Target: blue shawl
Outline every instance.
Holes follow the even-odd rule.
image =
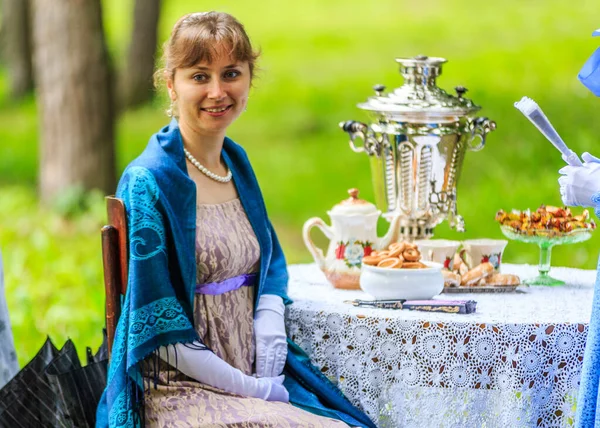
[[[143,407],[143,388],[140,365],[144,358],[153,353],[160,346],[201,341],[193,325],[193,306],[196,281],[195,241],[196,223],[196,186],[187,173],[182,140],[177,121],[173,120],[168,126],[152,136],[145,151],[127,167],[119,183],[117,197],[123,199],[128,215],[129,243],[129,267],[128,286],[115,336],[106,387],[97,411],[97,427],[136,427],[142,425]],[[259,186],[245,151],[230,139],[225,138],[222,157],[230,170],[242,204],[259,243],[261,252],[259,277],[255,294],[255,308],[261,294],[274,294],[283,298],[285,304],[292,303],[287,294],[288,275],[284,256],[273,228],[268,218]],[[314,413],[338,419],[354,426],[375,427],[369,418],[349,402],[339,390],[315,367],[299,347],[289,340],[289,351],[284,372],[291,403]]]

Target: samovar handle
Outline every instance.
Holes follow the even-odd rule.
[[[361,122],[349,120],[350,121],[340,122],[339,126],[343,131],[348,133],[350,137],[349,145],[352,150],[357,153],[368,152],[365,148],[364,143],[367,143],[368,137],[368,126]],[[354,139],[359,138],[363,140],[363,146],[359,147],[354,144]]]
[[[468,121],[468,128],[471,133],[471,137],[468,142],[467,149],[470,151],[478,151],[482,149],[485,145],[486,141],[486,137],[488,133],[496,129],[496,122],[488,119],[487,117],[477,117]],[[477,138],[480,139],[479,143],[475,145],[471,143]]]

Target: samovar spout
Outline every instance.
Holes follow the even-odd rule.
[[[450,227],[461,233],[465,232],[465,225],[464,218],[460,215],[452,211],[448,217],[448,222]]]

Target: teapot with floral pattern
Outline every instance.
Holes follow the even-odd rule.
[[[327,225],[320,217],[313,217],[306,221],[303,228],[303,240],[318,266],[325,274],[329,282],[336,288],[349,289],[359,289],[360,270],[363,257],[369,255],[372,251],[388,247],[398,235],[399,217],[394,218],[386,235],[381,238],[377,237],[377,222],[381,212],[373,204],[358,198],[359,190],[354,188],[348,190],[350,197],[336,205],[327,212],[331,219],[331,226]],[[319,228],[330,241],[325,257],[321,248],[316,247],[310,237],[310,231],[315,226]]]

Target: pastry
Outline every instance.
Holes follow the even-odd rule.
[[[568,207],[564,207],[548,206],[542,205],[534,213],[529,210],[520,212],[514,211],[507,213],[502,210],[498,211],[495,218],[501,225],[508,226],[513,229],[518,233],[529,235],[537,235],[552,236],[570,232],[580,229],[587,229],[591,230],[595,229],[596,225],[589,217],[589,211],[585,210],[579,215],[574,216]]]
[[[377,264],[377,267],[388,268],[399,268],[403,267],[403,263],[398,258],[394,257],[390,257],[384,259]]]
[[[397,242],[389,245],[388,249],[377,251],[372,251],[369,256],[363,257],[362,262],[363,264],[385,268],[399,268],[416,269],[427,268],[428,266],[420,261],[421,259],[421,254],[416,245],[408,242]]]
[[[386,258],[385,256],[375,255],[371,254],[371,255],[363,257],[362,262],[364,264],[375,266],[377,266],[379,262],[380,262]]]
[[[394,243],[389,246],[389,257],[397,257],[403,253],[405,249],[405,244],[403,243]]]
[[[426,265],[418,261],[414,262],[412,262],[406,261],[402,263],[402,268],[413,269],[417,269],[424,268],[428,267]]]
[[[461,281],[461,277],[459,274],[446,270],[442,270],[442,272],[444,279],[444,286],[447,287],[457,287],[460,285]]]
[[[482,278],[479,282],[479,286],[515,286],[520,284],[520,279],[517,275],[507,274],[494,273]]]
[[[461,281],[461,286],[470,286],[477,285],[481,279],[493,273],[494,271],[494,267],[491,263],[487,262],[486,263],[482,263],[476,267],[470,270],[462,276]]]
[[[402,252],[402,256],[406,262],[416,262],[420,260],[421,256],[419,251],[415,248],[407,248]]]
[[[458,253],[454,255],[453,264],[453,271],[461,276],[467,273],[469,269],[467,265],[464,262]]]
[[[388,248],[391,251],[401,247],[402,251],[405,249],[408,244],[408,243],[403,241],[401,242],[396,242],[389,245]]]

